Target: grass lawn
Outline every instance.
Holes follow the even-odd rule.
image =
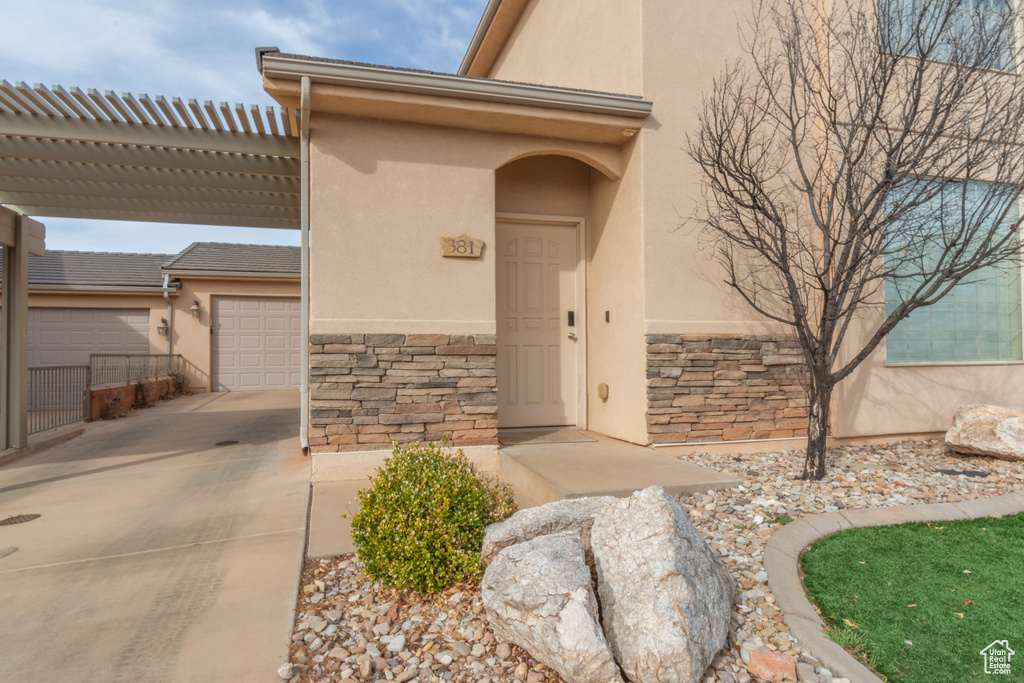
[[[818,606],[830,628],[832,637],[889,681],[924,683],[959,683],[969,681],[1024,681],[1024,514],[953,522],[914,523],[887,527],[845,530],[818,542],[802,555],[803,577],[811,600]],[[1017,655],[1011,658],[1012,675],[986,675],[980,652],[995,640],[1006,640]]]

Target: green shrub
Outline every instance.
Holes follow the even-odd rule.
[[[518,511],[518,505],[515,501],[513,486],[495,479],[485,479],[484,480],[487,491],[487,497],[491,521],[494,522],[506,519]]]
[[[426,592],[435,592],[479,575],[483,567],[480,555],[485,526],[516,512],[511,487],[485,481],[474,472],[463,452],[432,444],[395,445],[392,454],[377,471],[369,488],[359,493],[361,509],[353,518],[353,538],[367,575],[391,587]]]

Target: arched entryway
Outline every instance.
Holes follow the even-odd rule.
[[[593,174],[605,178],[598,170],[570,156],[546,154],[520,158],[496,170],[496,302],[498,386],[498,423],[500,428],[563,426],[587,427],[587,226],[592,214],[591,189]]]

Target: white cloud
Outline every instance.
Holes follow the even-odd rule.
[[[5,79],[178,96],[257,103],[268,101],[256,70],[253,48],[273,44],[287,52],[441,70],[456,69],[487,0],[298,0],[252,0],[244,4],[222,0],[55,0],[7,3],[3,10],[4,38],[0,43],[0,61]]]

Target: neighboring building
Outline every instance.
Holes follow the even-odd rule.
[[[300,315],[299,300],[300,255],[298,247],[249,245],[201,242],[193,244],[162,266],[161,273],[180,283],[180,295],[174,303],[175,332],[172,338],[172,348],[186,360],[192,382],[216,391],[298,389],[301,377]],[[200,310],[199,318],[191,318],[190,310],[197,302]]]
[[[297,389],[299,385],[299,251],[297,247],[204,243],[194,243],[178,255],[55,251],[29,259],[29,310],[28,345],[29,367],[84,364],[92,353],[137,354],[181,353],[192,390],[222,390]],[[164,320],[169,326],[167,337],[158,332]],[[193,318],[190,308],[198,301],[199,317]]]
[[[28,363],[30,367],[85,364],[92,353],[121,353],[138,354],[165,353],[163,338],[158,336],[155,327],[161,316],[166,316],[165,291],[176,296],[175,287],[164,288],[159,267],[172,255],[62,251],[48,251],[44,257],[29,256]]]
[[[689,4],[662,0],[491,0],[458,76],[257,50],[266,91],[285,107],[301,109],[301,79],[310,80],[310,289],[310,444],[326,463],[375,462],[396,441],[449,438],[479,455],[496,451],[498,427],[574,425],[640,444],[776,439],[803,436],[807,425],[799,351],[785,329],[758,318],[723,282],[719,265],[702,254],[697,235],[680,226],[701,196],[698,170],[683,150],[697,123],[697,105],[723,67],[741,55],[735,22],[750,10],[749,0]],[[957,405],[973,401],[1024,405],[1024,371],[1019,356],[973,363],[960,359],[888,365],[883,347],[836,391],[831,433],[842,438],[944,431]],[[442,249],[467,251],[482,241],[483,253],[442,256]]]

